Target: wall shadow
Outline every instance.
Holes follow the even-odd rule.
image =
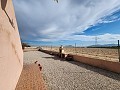
[[[2,10],[5,10],[7,4],[7,0],[1,0],[1,6]]]
[[[86,69],[100,74],[110,78],[114,79],[118,81],[120,81],[120,74],[116,73],[106,70],[96,67],[92,66],[82,63],[81,63],[77,61],[68,61],[69,63],[74,64],[78,66]]]
[[[79,61],[65,61],[67,60],[54,56],[50,56],[52,57],[42,57],[47,59],[49,59],[47,60],[51,59],[63,61],[70,62],[68,63],[74,64],[78,66],[86,69],[97,73],[105,76],[116,80],[119,81],[120,81],[120,74],[109,71],[102,69],[92,66],[78,62]]]
[[[2,9],[5,13],[8,18],[11,25],[15,30],[15,28],[14,23],[12,18],[11,20],[8,14],[5,9],[7,4],[7,0],[1,0],[1,7]]]
[[[65,60],[56,56],[52,56],[50,57],[43,57],[41,58],[51,59],[64,61]]]

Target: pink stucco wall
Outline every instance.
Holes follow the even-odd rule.
[[[72,60],[78,61],[82,63],[83,63],[93,66],[107,70],[118,73],[120,73],[120,62],[116,62],[104,60],[92,58],[78,55],[75,55],[69,54],[69,57],[70,56],[74,59]],[[57,52],[45,50],[40,50],[40,51],[50,54],[52,53],[52,55],[59,55],[59,53]],[[68,57],[68,55],[64,54],[63,53],[63,57],[64,59],[67,55]]]
[[[108,70],[113,72],[120,73],[120,62],[115,62],[103,60],[92,58],[82,56],[74,55],[73,54],[73,58],[76,62],[77,61],[90,65],[104,69]]]
[[[14,90],[18,81],[20,74],[22,70],[23,64],[23,52],[21,46],[20,39],[18,31],[17,23],[16,22],[16,18],[14,12],[12,1],[13,0],[0,0],[0,7],[1,5],[0,10],[0,90]]]

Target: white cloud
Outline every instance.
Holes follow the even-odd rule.
[[[76,35],[67,37],[65,40],[74,40],[87,41],[95,41],[96,36],[97,37],[99,41],[115,41],[120,40],[120,34],[111,34],[108,33],[104,34],[95,36],[85,35]]]
[[[92,26],[94,26],[99,23],[109,23],[120,19],[115,17],[114,17],[110,20],[104,19],[104,17],[112,15],[115,12],[120,9],[120,0],[59,0],[58,4],[51,1],[53,0],[13,0],[14,2],[15,9],[19,27],[20,33],[23,39],[28,40],[37,40],[48,41],[61,40],[70,39],[87,38],[84,40],[88,40],[89,37],[92,41],[92,38],[94,38],[94,36],[88,36],[84,35],[78,36],[74,36],[73,33],[83,33],[84,31]],[[105,35],[102,36],[102,35],[99,37],[104,37],[108,40],[109,39],[107,36],[111,37],[112,35],[105,34]],[[119,34],[118,37],[119,39]]]

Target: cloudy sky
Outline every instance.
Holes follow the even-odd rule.
[[[75,42],[79,45],[90,45],[95,44],[95,39],[97,36],[98,40],[98,44],[104,44],[108,43],[113,44],[117,43],[117,40],[120,39],[120,0],[59,0],[59,3],[54,2],[54,0],[13,0],[19,30],[21,37],[22,40],[31,44],[50,45],[62,45],[60,44],[67,45],[74,45]]]

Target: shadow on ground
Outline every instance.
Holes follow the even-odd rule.
[[[88,70],[90,70],[94,72],[98,73],[107,77],[120,81],[120,74],[109,71],[102,69],[92,66],[85,64],[75,61],[68,61],[69,63],[74,64],[78,66],[82,67]]]
[[[51,57],[43,57],[41,58],[51,59],[64,61],[64,59],[54,56],[49,56]]]
[[[72,64],[74,64],[78,66],[86,69],[100,74],[113,79],[120,81],[120,74],[109,71],[102,69],[92,66],[78,62],[79,61],[65,61],[71,63]],[[66,60],[65,59],[61,59],[61,58],[54,56],[50,56],[52,57],[44,57],[42,58],[51,59],[64,61]]]

